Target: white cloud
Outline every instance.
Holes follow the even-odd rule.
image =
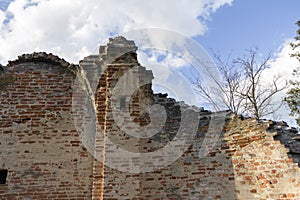
[[[230,4],[233,0],[192,0],[188,1],[182,0],[175,1],[171,0],[160,1],[160,0],[145,1],[137,0],[123,0],[125,1],[113,0],[108,1],[100,0],[62,0],[14,0],[5,12],[0,11],[0,21],[9,13],[14,16],[7,25],[2,24],[0,31],[0,63],[5,64],[8,59],[14,59],[20,54],[35,51],[46,51],[54,53],[72,62],[77,62],[85,56],[79,53],[96,53],[99,45],[107,41],[108,37],[117,35],[126,32],[142,28],[158,28],[167,29],[181,33],[189,37],[204,34],[206,30],[205,21],[209,15],[220,7],[225,4]],[[200,15],[202,20],[197,20]]]
[[[231,5],[232,5],[232,2],[228,2],[227,0],[221,0],[214,2],[211,6],[211,7],[214,13],[219,7],[220,7],[226,4]]]
[[[264,77],[266,81],[267,82],[271,82],[272,78],[279,75],[282,76],[282,82],[291,80],[293,78],[292,75],[293,69],[300,67],[300,63],[299,62],[296,58],[293,58],[289,55],[293,53],[293,51],[290,45],[291,42],[295,40],[291,39],[285,42],[281,47],[278,52],[278,53],[275,54],[276,58],[270,62],[270,68],[265,71]],[[274,120],[282,120],[287,121],[289,125],[296,126],[295,120],[291,117],[289,115],[290,112],[288,106],[284,105],[272,116],[269,117],[276,119]],[[285,90],[281,92],[280,92],[276,98],[273,103],[279,103],[286,95],[286,93],[288,89]]]
[[[292,47],[291,49],[290,43],[294,41],[295,40],[287,40],[280,48],[278,53],[275,53],[276,58],[275,59],[271,61],[270,66],[271,64],[271,69],[270,69],[266,72],[270,75],[269,76],[277,74],[281,74],[285,76],[290,77],[292,73],[293,69],[294,69],[299,66],[299,63],[296,58],[293,58],[290,56],[293,52]]]
[[[4,12],[0,11],[0,23],[2,23],[5,19],[6,17]]]

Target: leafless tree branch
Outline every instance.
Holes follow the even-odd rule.
[[[257,49],[254,50],[249,50],[244,57],[235,59],[230,62],[225,62],[218,56],[214,54],[218,69],[221,76],[221,80],[217,79],[214,75],[209,73],[209,70],[206,71],[207,75],[209,76],[216,86],[216,88],[208,88],[204,86],[201,79],[198,77],[194,83],[199,94],[217,109],[225,107],[238,114],[244,114],[260,119],[260,118],[273,113],[279,109],[282,105],[282,103],[275,105],[272,102],[276,95],[287,87],[287,83],[280,85],[281,76],[273,77],[271,85],[265,85],[263,78],[263,72],[269,68],[269,62],[271,58],[270,54],[259,63],[257,56]],[[216,99],[216,97],[222,102],[220,104]]]

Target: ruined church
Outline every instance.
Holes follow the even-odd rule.
[[[101,199],[154,199],[192,199],[197,200],[204,199],[239,200],[300,199],[300,143],[296,129],[289,127],[285,122],[261,121],[234,115],[228,111],[214,112],[188,105],[171,98],[166,94],[155,94],[152,90],[151,82],[154,77],[151,71],[140,65],[137,59],[137,48],[133,41],[127,40],[123,37],[117,37],[109,40],[108,45],[100,47],[99,54],[86,57],[76,66],[54,55],[42,52],[22,55],[5,66],[0,66],[0,199],[9,200],[54,199],[58,200]]]

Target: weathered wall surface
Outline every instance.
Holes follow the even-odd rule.
[[[234,151],[232,158],[234,169],[237,195],[238,199],[290,199],[300,199],[300,170],[297,163],[293,163],[293,159],[287,157],[288,149],[278,141],[274,140],[273,136],[278,133],[267,131],[268,126],[272,122],[259,124],[256,120],[250,119],[242,121],[237,116],[228,125],[230,128],[225,135],[230,149]]]
[[[136,65],[129,53],[126,60],[123,55],[114,60],[109,60],[104,83],[102,90],[106,89],[106,101],[105,121],[104,125],[107,136],[119,148],[127,151],[141,153],[129,162],[124,154],[112,154],[106,143],[105,158],[107,164],[113,159],[114,168],[109,165],[104,168],[104,199],[231,199],[299,199],[299,169],[287,155],[288,150],[278,142],[273,140],[273,134],[267,133],[268,123],[260,124],[251,119],[243,120],[237,117],[228,116],[224,119],[224,113],[211,113],[207,111],[194,109],[188,106],[168,98],[164,95],[155,95],[150,99],[149,95],[142,96],[136,95],[132,101],[125,104],[133,110],[130,116],[135,117],[135,121],[142,134],[143,127],[147,126],[145,116],[140,113],[141,109],[145,103],[158,104],[166,111],[167,117],[166,122],[162,129],[153,136],[146,138],[133,138],[131,133],[136,126],[120,111],[118,116],[112,115],[113,105],[119,104],[111,99],[115,95],[112,91],[121,76]],[[180,126],[186,122],[183,118],[185,112],[190,118],[189,123],[192,127],[192,115],[199,119],[199,125],[189,146],[179,158],[162,167],[164,161],[170,159],[170,154],[159,154],[150,158],[146,155],[160,150],[173,141],[179,132]],[[222,134],[218,135],[215,142],[215,132],[220,131],[215,126],[224,122],[225,119],[226,125],[222,126]],[[114,45],[112,40],[110,46],[106,47],[106,51],[102,56],[114,52]],[[129,172],[135,165],[129,163],[138,163],[140,173]],[[117,123],[118,118],[125,118],[123,125]],[[209,149],[211,144],[208,155],[204,156],[205,146]],[[144,73],[137,73],[137,77],[131,76],[134,81]],[[192,130],[185,129],[187,133],[193,134]],[[298,177],[289,180],[282,177]],[[155,170],[144,172],[147,168]],[[149,90],[145,89],[143,93],[147,94]]]
[[[9,169],[6,185],[0,185],[0,199],[5,199],[9,200],[18,199],[91,199],[92,183],[91,179],[93,159],[81,143],[79,136],[74,126],[71,111],[72,89],[73,81],[75,77],[76,67],[70,65],[54,56],[41,53],[41,54],[24,55],[17,61],[10,64],[0,76],[1,85],[0,92],[0,169]]]
[[[136,47],[132,41],[128,41],[124,38],[110,39],[109,45],[100,48],[100,55],[90,56],[80,62],[80,67],[72,65],[50,54],[38,53],[21,56],[18,60],[0,68],[0,169],[9,169],[6,185],[0,185],[0,199],[129,199],[205,199],[240,200],[300,199],[300,171],[297,163],[299,143],[269,122],[258,122],[252,119],[243,119],[226,112],[215,113],[186,105],[182,102],[177,102],[163,94],[153,94],[151,87],[152,73],[137,62]],[[156,127],[160,127],[155,134],[148,132]]]
[[[178,131],[181,122],[180,118],[183,112],[187,112],[190,117],[194,113],[199,116],[199,124],[196,134],[192,137],[191,145],[176,161],[165,167],[154,171],[142,174],[141,188],[142,188],[141,198],[144,199],[227,199],[236,199],[235,186],[233,168],[231,157],[232,152],[228,148],[226,141],[222,137],[222,133],[208,135],[208,130],[211,130],[210,124],[213,120],[218,123],[223,124],[225,119],[224,116],[229,117],[223,114],[227,113],[218,113],[218,117],[213,113],[203,110],[195,110],[183,105],[179,108],[178,104],[174,102],[170,99],[164,101],[160,100],[161,105],[168,107],[169,120],[167,121],[167,125],[164,132],[154,138],[151,143],[145,146],[152,151],[151,146],[158,147],[165,145],[173,139],[172,137],[166,140],[165,133],[171,132],[175,135]],[[160,159],[169,159],[162,155]],[[174,119],[179,120],[174,124]],[[208,154],[205,151],[209,149]],[[223,126],[220,127],[222,132]],[[215,132],[220,131],[216,129]],[[155,159],[153,162],[157,162]]]

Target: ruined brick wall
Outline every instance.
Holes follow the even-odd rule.
[[[158,199],[215,199],[230,200],[239,199],[244,200],[261,199],[300,199],[300,171],[296,161],[299,157],[297,148],[299,144],[293,139],[285,139],[283,144],[273,138],[287,138],[280,130],[269,122],[258,122],[252,119],[243,119],[228,112],[212,112],[199,108],[189,106],[170,98],[165,94],[153,94],[151,87],[152,73],[138,63],[136,52],[137,48],[132,41],[120,37],[110,40],[107,46],[101,47],[99,55],[94,55],[84,58],[77,67],[51,54],[37,53],[22,56],[17,60],[4,67],[0,66],[0,170],[8,169],[7,183],[0,186],[0,199]],[[161,127],[158,131],[150,134],[147,130]]]
[[[113,105],[119,104],[110,98],[115,95],[112,91],[121,76],[129,69],[137,65],[142,69],[135,61],[130,54],[123,54],[115,60],[109,60],[105,76],[106,81],[102,88],[106,90],[106,106],[104,127],[106,136],[120,149],[125,150],[125,154],[110,154],[105,150],[105,160],[103,194],[103,199],[230,199],[299,199],[299,168],[287,155],[287,149],[273,139],[273,135],[267,132],[268,123],[261,124],[251,119],[246,120],[223,113],[213,113],[200,109],[196,109],[168,98],[163,94],[154,95],[149,101],[149,95],[131,97],[140,104],[131,104],[127,102],[127,106],[134,105],[137,109],[134,115],[141,133],[146,124],[145,120],[139,111],[143,108],[145,103],[156,104],[166,110],[167,119],[162,129],[149,138],[132,137],[130,127],[137,127],[129,122],[120,110],[118,117],[112,115]],[[161,154],[150,158],[146,155],[160,150],[174,140],[181,127],[182,123],[186,123],[183,118],[184,113],[190,117],[190,126],[194,123],[192,119],[195,115],[199,124],[196,131],[190,130],[184,130],[188,133],[194,134],[189,146],[179,158],[164,166],[162,162],[169,159],[169,155]],[[131,162],[127,162],[126,152],[141,153],[131,158]],[[216,126],[223,123],[222,132],[218,135],[212,134],[219,131]],[[125,117],[124,124],[116,124],[115,119]],[[108,51],[114,52],[112,43],[102,55],[106,56]],[[134,163],[139,163],[137,169],[138,173],[129,171],[135,167]],[[298,177],[289,180],[280,177]],[[206,156],[204,147],[208,148],[209,152]],[[136,73],[139,78],[144,73]],[[150,91],[144,88],[144,94]],[[109,163],[113,160],[113,168]],[[127,132],[122,129],[127,128]]]
[[[81,143],[79,135],[74,126],[71,107],[72,103],[72,87],[75,76],[76,66],[71,65],[55,56],[48,54],[40,53],[21,56],[17,61],[10,63],[1,75],[0,98],[0,169],[8,169],[8,177],[5,185],[0,185],[0,199],[89,199],[91,198],[92,184],[91,180],[93,159]]]
[[[139,199],[142,191],[140,187],[141,175],[137,173],[125,173],[130,167],[127,159],[122,153],[115,150],[115,147],[130,152],[140,153],[141,139],[128,134],[127,130],[138,132],[137,128],[142,124],[146,124],[148,120],[143,111],[145,106],[151,103],[153,96],[151,85],[146,83],[151,81],[153,77],[152,73],[148,71],[137,62],[136,47],[132,41],[127,41],[120,37],[110,41],[107,47],[101,48],[100,58],[103,69],[99,82],[98,89],[96,95],[96,101],[98,108],[98,121],[104,132],[106,137],[105,144],[104,157],[103,161],[107,164],[104,169],[103,199],[130,199],[134,198]],[[138,163],[140,158],[138,154],[136,160]],[[120,168],[118,169],[112,168],[111,165]],[[102,144],[97,143],[96,146],[102,146]],[[125,171],[119,169],[125,169]]]
[[[300,169],[297,163],[294,163],[292,158],[288,158],[288,149],[279,141],[275,141],[273,136],[275,136],[279,133],[268,131],[266,131],[272,122],[258,123],[255,119],[242,120],[236,116],[228,125],[229,129],[224,138],[228,141],[229,148],[234,152],[232,156],[232,161],[234,169],[235,178],[236,192],[238,199],[259,199],[263,200],[272,199],[300,199]]]
[[[213,120],[222,124],[225,120],[224,115],[228,119],[227,113],[213,113],[203,110],[195,110],[186,105],[179,106],[174,100],[169,99],[159,102],[167,107],[169,118],[167,121],[166,131],[156,135],[146,147],[152,152],[153,146],[161,148],[173,139],[174,135],[178,133],[181,121],[182,112],[186,112],[193,117],[194,114],[198,115],[199,123],[198,128],[195,134],[192,138],[191,144],[180,157],[169,165],[155,171],[142,174],[141,195],[141,199],[217,199],[236,199],[235,186],[233,168],[231,160],[231,156],[232,152],[228,149],[227,142],[222,137],[222,133],[219,135],[208,135],[207,133]],[[173,137],[165,137],[168,132],[173,133]],[[162,155],[160,159],[169,159]],[[208,155],[204,152],[209,148]],[[174,118],[178,120],[177,123],[174,123]],[[210,138],[212,142],[209,142]]]

